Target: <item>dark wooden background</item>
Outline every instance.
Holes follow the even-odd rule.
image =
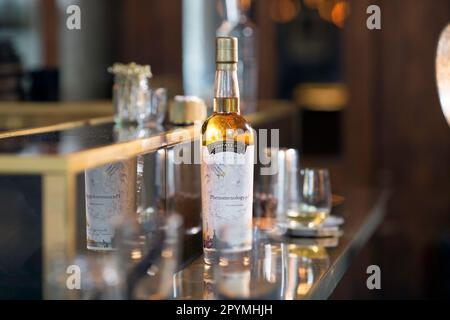
[[[402,298],[449,297],[450,291],[449,279],[450,197],[450,130],[441,111],[438,99],[434,73],[435,53],[440,32],[450,20],[450,0],[389,0],[381,1],[351,0],[351,13],[345,29],[346,78],[350,92],[350,102],[345,118],[346,172],[347,181],[353,184],[382,184],[390,187],[393,192],[388,208],[388,215],[380,230],[361,254],[360,261],[350,270],[334,295],[335,298]],[[365,28],[366,9],[369,4],[378,4],[382,12],[382,30],[370,31]],[[366,267],[370,264],[379,264],[382,274],[382,290],[373,292],[366,289]]]

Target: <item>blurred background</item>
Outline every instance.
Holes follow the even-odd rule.
[[[169,0],[0,0],[0,99],[2,108],[14,108],[14,102],[40,102],[32,105],[37,111],[41,103],[110,100],[113,79],[105,70],[114,62],[134,62],[151,65],[153,74],[152,85],[168,88],[169,96],[180,94],[199,95],[210,105],[214,71],[214,36],[221,33],[239,32],[242,37],[253,39],[255,52],[245,53],[246,63],[255,68],[253,85],[258,99],[288,99],[301,110],[298,138],[303,163],[324,161],[331,168],[333,185],[336,191],[345,187],[371,186],[388,188],[392,191],[387,214],[382,226],[360,254],[331,298],[450,298],[450,129],[440,108],[435,81],[435,53],[440,32],[450,20],[450,2],[446,0],[256,0]],[[379,265],[382,272],[382,290],[368,291],[366,285],[366,267],[371,264]],[[381,7],[381,30],[368,30],[366,9],[372,3]],[[66,8],[73,3],[81,8],[81,30],[68,30]]]

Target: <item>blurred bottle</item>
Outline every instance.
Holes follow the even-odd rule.
[[[114,224],[116,219],[120,216],[126,214],[130,214],[136,211],[135,191],[136,187],[136,158],[104,165],[85,171],[86,205],[86,220],[87,246],[88,250],[103,251],[115,250],[115,241]]]
[[[87,249],[97,251],[111,251],[116,249],[114,226],[119,217],[123,215],[131,216],[136,213],[136,209],[137,203],[136,198],[138,186],[137,182],[138,162],[142,164],[142,156],[139,157],[125,158],[118,157],[117,161],[110,163],[91,169],[85,171],[85,189]],[[116,124],[114,128],[114,140],[121,142],[136,138],[139,132],[138,127],[134,126],[123,126]]]
[[[232,36],[238,38],[239,46],[238,78],[241,102],[240,106],[241,114],[249,114],[255,112],[257,107],[258,85],[258,57],[257,52],[258,38],[256,26],[250,19],[247,13],[250,8],[251,1],[235,0],[222,0],[220,9],[223,9],[223,21],[216,32],[217,36]]]
[[[216,1],[206,0],[183,0],[182,5],[182,30],[183,50],[182,54],[183,68],[183,80],[184,94],[188,96],[196,96],[203,100],[207,104],[208,110],[208,114],[212,113],[213,99],[213,86],[215,74],[215,49],[214,51],[216,29],[220,22],[220,18],[215,9]]]

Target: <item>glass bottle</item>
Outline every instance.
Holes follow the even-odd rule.
[[[248,15],[249,6],[247,1],[237,0],[224,0],[224,19],[222,23],[216,31],[217,36],[230,36],[238,38],[240,49],[238,57],[239,61],[237,66],[237,70],[239,81],[239,86],[241,98],[241,114],[249,114],[255,112],[257,108],[258,84],[258,57],[257,52],[258,38],[256,26],[251,20]]]
[[[201,170],[204,256],[206,264],[213,264],[216,250],[220,246],[229,249],[230,254],[235,254],[237,258],[244,256],[251,250],[252,226],[253,179],[254,151],[254,137],[252,128],[240,114],[239,99],[239,90],[237,74],[237,38],[229,37],[217,37],[216,42],[216,63],[214,113],[202,125],[201,154]],[[222,238],[219,234],[219,229],[229,225],[235,226],[233,235]]]

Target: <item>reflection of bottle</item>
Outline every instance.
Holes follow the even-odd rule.
[[[218,242],[231,252],[240,253],[248,252],[251,248],[252,238],[251,228],[252,224],[253,178],[253,160],[254,156],[253,143],[253,133],[251,128],[244,118],[240,115],[239,102],[239,90],[236,71],[237,67],[237,39],[229,37],[218,37],[217,41],[216,56],[216,73],[214,107],[214,112],[204,123],[202,129],[202,158],[201,171],[204,251],[206,263],[212,263],[214,252],[217,248],[213,244],[214,233],[219,237]],[[230,236],[223,238],[219,231],[229,226],[238,227],[239,231]]]
[[[216,295],[216,285],[213,272],[213,268],[210,266],[205,264],[204,266],[203,275],[203,299],[206,300],[213,300],[217,298]]]
[[[273,279],[267,278],[263,268],[265,267],[263,260],[253,260],[250,264],[238,263],[234,262],[227,265],[220,264],[215,266],[216,270],[215,274],[216,274],[217,298],[220,299],[232,299],[271,300],[279,298],[280,294],[280,284],[279,279]]]
[[[229,0],[225,2],[225,11],[224,20],[221,25],[217,30],[217,36],[232,36],[238,38],[240,47],[239,56],[239,60],[237,69],[241,99],[241,110],[242,114],[249,114],[255,111],[257,106],[258,84],[257,34],[256,26],[250,19],[246,13],[249,8],[243,6],[243,2],[239,0]]]
[[[115,249],[115,234],[114,229],[120,215],[134,216],[136,212],[136,191],[137,158],[132,158],[111,163],[89,170],[85,170],[85,189],[86,211],[87,241],[87,248],[93,250],[110,250]],[[124,127],[116,125],[114,128],[114,140],[119,141],[128,141],[135,138],[138,131],[134,126],[126,126]]]
[[[251,273],[249,267],[238,266],[240,267],[220,267],[220,269],[217,281],[218,299],[245,299],[254,298],[251,293]]]
[[[87,248],[93,250],[111,250],[115,248],[114,239],[114,223],[118,216],[124,214],[132,214],[135,210],[135,201],[136,161],[132,159],[118,162],[85,171],[85,184],[87,240]]]

